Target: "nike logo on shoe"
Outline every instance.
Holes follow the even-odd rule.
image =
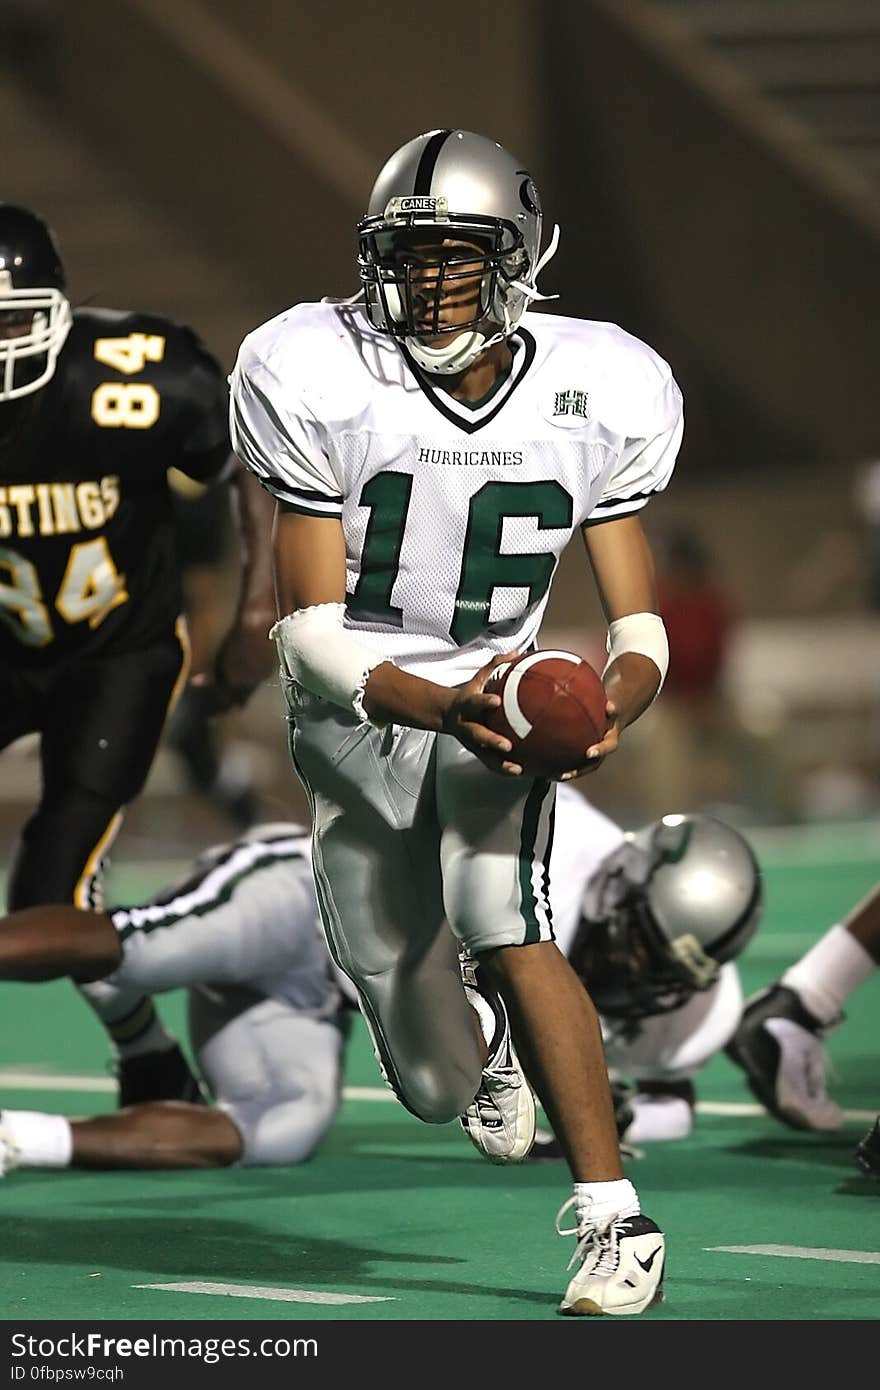
[[[650,1255],[646,1261],[642,1261],[637,1255],[634,1257],[637,1263],[645,1273],[650,1272],[656,1256],[663,1247],[659,1245]]]

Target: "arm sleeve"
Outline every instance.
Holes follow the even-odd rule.
[[[189,330],[185,330],[184,350],[190,364],[184,378],[179,447],[172,465],[189,477],[200,482],[211,483],[229,475],[231,464],[231,449],[228,426],[228,389],[224,374],[218,362],[207,350],[196,335]]]
[[[584,523],[590,525],[632,514],[642,509],[652,495],[665,489],[671,477],[683,436],[683,409],[681,392],[670,374],[653,403],[650,427],[638,436],[627,438],[616,465],[609,474],[600,497]]]
[[[230,430],[233,448],[243,464],[254,473],[264,488],[293,510],[317,516],[341,516],[343,498],[326,450],[318,423],[301,399],[294,398],[292,408],[287,408],[280,380],[244,341],[230,380]]]

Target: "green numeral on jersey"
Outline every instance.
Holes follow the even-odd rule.
[[[495,482],[486,484],[471,499],[467,533],[451,634],[458,645],[465,645],[486,628],[501,635],[508,623],[488,623],[493,591],[498,587],[529,588],[526,610],[533,608],[543,598],[550,584],[556,564],[554,554],[502,554],[500,550],[504,517],[536,517],[539,530],[567,528],[572,523],[573,505],[571,495],[558,483],[550,480],[530,483]],[[521,614],[515,619],[515,627],[523,620]]]
[[[358,502],[371,508],[362,554],[359,581],[346,607],[352,617],[399,627],[403,624],[402,610],[391,603],[391,594],[397,575],[413,480],[411,475],[389,471],[375,476],[366,483]]]
[[[527,610],[539,603],[548,589],[557,560],[551,553],[502,554],[500,550],[504,517],[536,517],[539,530],[570,528],[573,514],[572,496],[558,483],[550,480],[530,483],[489,482],[472,497],[459,585],[450,632],[457,645],[465,645],[486,628],[502,634],[507,623],[488,624],[493,591],[499,587],[528,588]],[[363,488],[359,501],[371,509],[362,554],[359,581],[348,603],[348,612],[354,617],[401,628],[403,612],[390,601],[397,576],[413,481],[412,475],[388,471],[373,477]],[[518,627],[523,615],[518,615],[513,624]]]

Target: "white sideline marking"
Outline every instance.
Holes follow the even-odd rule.
[[[880,1264],[880,1253],[876,1252],[777,1245],[764,1245],[703,1247],[706,1251],[773,1256],[788,1258],[810,1259],[832,1262],[845,1262],[865,1264]]]
[[[134,1284],[133,1288],[220,1296],[243,1297],[267,1300],[332,1305],[360,1304],[397,1300],[387,1296],[368,1296],[293,1289],[194,1281],[189,1282]]]
[[[47,1071],[10,1068],[0,1068],[0,1089],[93,1093],[115,1092],[118,1084],[114,1078],[94,1075],[56,1073]],[[349,1100],[377,1102],[396,1101],[394,1096],[388,1088],[348,1086],[343,1089],[343,1097]]]
[[[749,1117],[766,1116],[767,1112],[760,1106],[754,1103],[726,1102],[708,1102],[697,1102],[696,1111],[700,1114],[719,1116],[734,1116]],[[877,1116],[877,1110],[854,1110],[843,1110],[844,1120],[859,1122],[873,1121]]]
[[[114,1078],[92,1075],[55,1073],[47,1071],[10,1068],[0,1068],[0,1089],[92,1093],[115,1092],[117,1084]],[[746,1102],[719,1102],[705,1101],[697,1103],[696,1110],[699,1114],[716,1116],[761,1117],[767,1114],[758,1104]],[[386,1087],[346,1086],[343,1090],[343,1099],[365,1102],[395,1102],[395,1096]],[[844,1120],[854,1122],[872,1122],[877,1116],[876,1110],[843,1110]]]

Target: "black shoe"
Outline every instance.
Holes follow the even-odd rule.
[[[631,1083],[620,1080],[612,1080],[610,1084],[612,1102],[614,1109],[615,1123],[618,1137],[621,1141],[634,1118],[632,1102],[636,1089]]]
[[[854,1160],[857,1165],[866,1176],[880,1180],[880,1115],[872,1128],[859,1143],[854,1154]]]
[[[175,1044],[171,1048],[121,1060],[117,1071],[119,1086],[118,1104],[120,1108],[153,1101],[172,1100],[205,1105],[209,1102],[179,1046]]]
[[[612,1103],[614,1107],[615,1122],[619,1142],[622,1138],[633,1119],[633,1111],[629,1101],[634,1091],[632,1086],[622,1081],[612,1080],[610,1084]],[[534,1144],[527,1157],[531,1161],[562,1160],[565,1156],[559,1141],[552,1132],[539,1127],[536,1130]],[[623,1156],[632,1156],[631,1150]]]
[[[825,1026],[805,1008],[795,991],[778,982],[746,1001],[738,1028],[725,1050],[728,1057],[745,1071],[749,1087],[762,1105],[779,1120],[793,1128],[828,1132],[840,1129],[844,1114],[827,1093],[824,1078],[829,1063],[823,1041],[834,1025]]]

